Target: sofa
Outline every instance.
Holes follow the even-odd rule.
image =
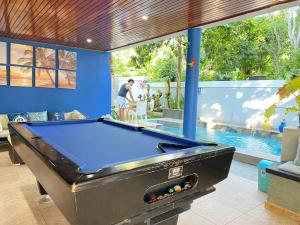
[[[294,128],[285,128],[283,133],[282,142],[282,149],[281,162],[274,165],[267,169],[267,172],[270,173],[270,182],[268,196],[265,206],[271,210],[275,210],[287,215],[300,222],[300,139],[300,129]]]
[[[0,141],[3,142],[7,142],[7,137],[9,136],[8,125],[9,120],[7,115],[3,114],[1,115],[0,116]]]
[[[7,142],[11,143],[10,138],[8,127],[8,123],[11,122],[24,122],[31,121],[29,122],[40,121],[48,121],[69,120],[73,120],[84,119],[88,118],[77,110],[74,110],[70,112],[50,112],[46,111],[38,112],[29,112],[2,114],[0,114],[0,143],[4,143],[6,144]],[[22,161],[12,147],[10,148],[9,149],[9,155],[11,160],[13,164],[20,164],[23,162]]]

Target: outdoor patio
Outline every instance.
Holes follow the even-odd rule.
[[[252,166],[235,161],[233,161],[229,178],[217,185],[217,191],[199,199],[194,202],[191,209],[180,216],[179,221],[179,225],[219,225],[223,224],[240,225],[298,225],[299,223],[277,213],[268,211],[264,207],[264,203],[267,195],[257,190],[257,168]],[[16,166],[12,166],[7,152],[0,152],[0,174],[1,178],[0,185],[1,194],[0,199],[0,225],[67,225],[69,224],[52,201],[46,203],[42,203],[36,185],[36,180],[26,165]]]
[[[2,0],[0,7],[0,225],[300,225],[300,0],[220,1],[164,0],[139,0],[54,1],[48,0]]]

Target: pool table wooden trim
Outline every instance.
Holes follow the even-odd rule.
[[[193,151],[184,151],[166,155],[156,156],[151,158],[117,165],[101,169],[92,173],[81,173],[78,165],[69,159],[43,140],[38,137],[25,127],[23,123],[10,122],[9,125],[10,133],[13,133],[23,139],[28,146],[46,163],[62,177],[68,184],[78,184],[80,183],[114,174],[125,172],[129,175],[131,173],[137,173],[139,170],[142,174],[146,168],[147,171],[149,167],[159,169],[168,166],[175,166],[179,164],[183,161],[200,160],[211,157],[228,153],[234,153],[235,148],[222,145],[214,146],[199,146],[199,148],[193,147]],[[134,129],[135,127],[131,126],[127,126]],[[185,141],[189,139],[181,138]],[[72,121],[75,122],[84,122],[82,121]],[[103,122],[103,120],[99,120],[99,122]],[[73,122],[67,121],[65,121],[71,123]],[[127,125],[121,124],[123,126]]]

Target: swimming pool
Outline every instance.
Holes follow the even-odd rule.
[[[224,131],[213,129],[209,129],[201,127],[198,127],[196,133],[197,139],[205,140],[213,142],[220,143],[236,147],[237,150],[247,153],[255,152],[259,152],[267,154],[271,154],[277,156],[281,156],[281,142],[277,140],[249,135],[240,133]],[[182,134],[182,129],[180,128],[171,127],[163,125],[156,128],[167,132],[178,134]]]

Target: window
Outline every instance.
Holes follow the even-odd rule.
[[[10,68],[10,85],[13,86],[18,86],[31,87],[32,85],[32,68],[30,67],[12,66]]]
[[[7,85],[6,70],[6,66],[0,65],[0,85]]]

